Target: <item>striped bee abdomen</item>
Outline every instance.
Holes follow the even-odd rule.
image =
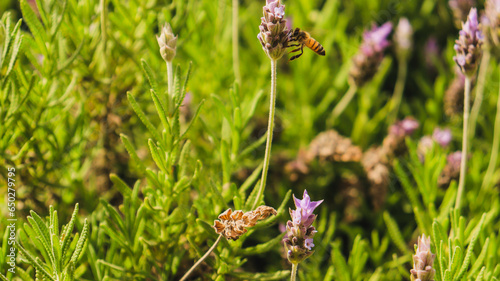
[[[314,38],[310,37],[306,40],[305,45],[319,55],[325,56],[324,55],[326,54],[323,46],[317,41]]]

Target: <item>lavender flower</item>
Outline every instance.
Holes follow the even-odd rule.
[[[266,4],[263,8],[263,17],[261,18],[260,33],[256,36],[259,39],[264,50],[270,59],[276,60],[282,57],[288,47],[289,35],[288,36],[289,31],[286,23],[286,19],[284,19],[285,11],[285,5],[281,5],[280,0],[266,0]]]
[[[452,153],[447,156],[447,165],[451,166],[453,169],[454,170],[459,171],[462,158],[462,153],[461,151],[457,151]]]
[[[377,71],[380,64],[383,58],[383,51],[391,44],[387,40],[388,35],[392,32],[392,24],[388,22],[377,28],[374,24],[371,31],[366,31],[363,35],[363,41],[357,54],[353,58],[353,65],[349,73],[351,80],[357,87],[361,87],[365,83],[371,79]]]
[[[413,269],[410,270],[411,276],[411,281],[434,281],[435,269],[432,268],[435,257],[435,254],[432,253],[430,249],[430,243],[431,245],[430,237],[425,237],[424,233],[418,240],[418,246],[416,250],[416,253],[413,257]]]
[[[455,41],[456,43],[454,47],[457,55],[453,58],[464,74],[470,77],[474,74],[478,66],[482,54],[481,52],[481,48],[483,36],[479,26],[476,9],[472,8],[469,13],[468,20],[462,24],[462,30],[459,31],[459,39]]]
[[[405,59],[408,55],[412,47],[413,41],[412,43],[413,30],[411,25],[407,18],[401,18],[395,30],[394,39],[396,47],[396,50],[400,58]]]
[[[398,122],[397,122],[389,128],[389,133],[393,135],[400,136],[402,137],[412,135],[415,130],[418,129],[419,125],[418,121],[411,117],[406,117],[405,119]]]
[[[288,221],[286,227],[287,233],[283,240],[285,247],[287,250],[287,259],[293,264],[297,264],[301,262],[314,253],[312,249],[314,247],[313,238],[314,234],[317,232],[312,225],[317,216],[313,212],[324,200],[316,201],[311,201],[309,196],[306,190],[304,190],[303,199],[300,200],[293,196],[296,208],[296,210],[290,210],[292,221]]]
[[[469,12],[472,7],[476,6],[476,1],[474,0],[449,0],[449,5],[452,10],[455,21],[456,27],[460,27],[461,22],[465,21]]]
[[[176,52],[177,36],[174,36],[173,32],[170,25],[168,23],[162,28],[160,36],[156,36],[158,43],[160,47],[160,51],[162,58],[166,61],[171,62],[175,56]]]
[[[438,128],[435,128],[433,132],[433,139],[442,147],[447,147],[451,141],[452,140],[452,136],[451,131],[449,128],[442,129]]]

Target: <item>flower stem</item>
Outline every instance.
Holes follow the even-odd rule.
[[[465,177],[467,166],[468,136],[469,112],[470,102],[470,98],[471,78],[468,76],[466,76],[465,81],[464,100],[463,133],[463,137],[461,161],[459,182],[456,202],[455,203],[455,209],[460,209],[461,198],[464,189],[465,181]]]
[[[294,281],[296,280],[296,279],[298,264],[299,263],[292,263],[291,279],[289,280]]]
[[[238,31],[238,11],[239,5],[238,0],[232,0],[232,17],[233,21],[232,26],[232,48],[233,64],[233,68],[236,82],[241,85],[241,77],[239,65],[239,52],[238,48],[239,44],[238,38],[239,40]]]
[[[167,70],[168,84],[168,89],[167,104],[169,112],[170,114],[171,110],[173,101],[174,93],[174,87],[173,68],[172,61],[168,61],[166,62],[167,66]]]
[[[186,272],[182,278],[179,280],[182,281],[186,280],[189,276],[199,264],[205,260],[211,253],[216,247],[220,241],[222,237],[222,233],[217,239],[212,246],[196,263],[190,268],[188,272]]]
[[[471,113],[469,125],[469,135],[470,133],[469,139],[473,138],[475,134],[475,130],[479,113],[480,107],[481,107],[484,95],[484,91],[488,67],[490,62],[491,54],[487,47],[483,54],[480,66],[477,83],[475,100],[472,108]]]
[[[400,59],[399,62],[397,81],[396,82],[392,99],[390,105],[390,110],[389,117],[387,120],[389,125],[390,124],[394,123],[396,119],[402,99],[403,94],[407,75],[407,59]]]
[[[349,88],[347,92],[342,98],[338,104],[335,107],[332,112],[332,115],[333,119],[337,119],[338,116],[340,116],[350,102],[354,96],[356,92],[357,88],[353,83]]]
[[[491,154],[490,159],[488,166],[482,185],[483,189],[487,184],[489,184],[494,173],[496,166],[498,157],[500,140],[500,90],[499,88],[499,93],[497,101],[497,109],[494,128],[494,135]]]
[[[262,175],[259,189],[255,200],[252,206],[252,210],[256,208],[261,199],[263,195],[266,183],[269,165],[271,154],[271,148],[273,135],[274,125],[275,106],[276,98],[276,85],[277,69],[276,65],[277,61],[275,59],[271,59],[271,82],[270,103],[270,107],[268,125],[266,147],[264,161],[263,166]]]

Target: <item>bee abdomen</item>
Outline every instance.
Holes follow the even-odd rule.
[[[312,50],[319,55],[325,56],[324,55],[326,54],[324,48],[319,42],[312,38],[309,38],[306,43],[306,46],[310,48]]]

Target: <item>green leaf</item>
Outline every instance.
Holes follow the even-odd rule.
[[[145,173],[146,169],[145,164],[144,166],[143,162],[138,156],[135,149],[130,141],[126,135],[122,134],[120,134],[120,137],[127,151],[131,158],[132,158],[139,168],[139,170],[143,173]]]
[[[192,119],[188,125],[186,129],[182,135],[180,136],[178,141],[179,141],[185,138],[186,135],[189,131],[191,127],[196,121],[198,118],[202,108],[205,102],[205,100],[203,99],[198,106],[198,107]]]
[[[332,262],[336,270],[338,280],[341,281],[349,281],[351,280],[350,275],[350,271],[346,261],[344,257],[340,251],[339,246],[337,243],[333,243],[332,246]]]
[[[156,129],[150,121],[146,116],[138,104],[133,95],[129,92],[128,91],[127,96],[127,97],[134,111],[135,111],[139,118],[142,122],[147,128],[157,142],[161,142],[162,140],[161,136],[160,136],[156,130]]]
[[[18,245],[20,251],[27,260],[29,263],[31,265],[39,272],[44,276],[50,280],[55,281],[56,281],[50,274],[50,273],[46,271],[44,267],[39,263],[37,259],[35,259],[25,248],[20,245]]]
[[[258,273],[236,272],[230,272],[229,274],[241,280],[259,280],[263,281],[278,280],[284,280],[284,279],[289,277],[290,275],[290,271],[288,270],[282,270],[284,271],[279,271],[272,273]]]
[[[32,9],[29,3],[25,0],[21,0],[20,5],[24,20],[30,29],[33,36],[40,50],[46,56],[48,56],[48,51],[45,43],[48,42],[46,32],[42,24],[38,19],[36,15]]]
[[[463,262],[459,272],[456,278],[457,280],[461,280],[465,274],[469,265],[471,257],[472,257],[473,253],[473,251],[477,238],[481,232],[482,228],[486,215],[485,213],[481,218],[481,220],[478,225],[478,228],[472,238],[471,241],[468,246],[465,258]]]
[[[113,183],[114,185],[120,192],[124,197],[130,197],[132,193],[131,188],[122,180],[115,174],[113,173],[110,174],[110,179]]]
[[[170,125],[167,118],[168,115],[164,107],[155,90],[152,89],[150,92],[156,109],[165,130],[167,130],[168,134],[170,131]]]
[[[385,211],[383,215],[384,220],[386,224],[389,234],[389,235],[395,244],[401,252],[405,254],[409,254],[410,252],[407,247],[404,239],[402,234],[401,233],[397,224],[387,211]]]
[[[154,73],[146,61],[147,60],[141,59],[141,65],[144,73],[146,77],[147,78],[151,88],[155,93],[158,93],[159,92],[159,88],[158,83],[154,74]]]
[[[71,258],[70,263],[76,264],[76,263],[80,258],[83,253],[85,243],[88,237],[88,233],[89,225],[87,219],[85,219],[84,224],[82,231],[82,232],[79,238],[74,252]]]
[[[69,223],[66,226],[63,231],[61,239],[62,244],[61,249],[62,255],[62,259],[63,261],[66,256],[67,250],[69,249],[70,243],[70,236],[73,230],[76,221],[76,217],[79,209],[79,205],[78,202],[75,206],[72,216]]]
[[[269,250],[274,248],[282,239],[285,233],[282,233],[276,237],[266,242],[255,246],[239,249],[238,252],[239,255],[255,255],[264,253],[269,251]]]

